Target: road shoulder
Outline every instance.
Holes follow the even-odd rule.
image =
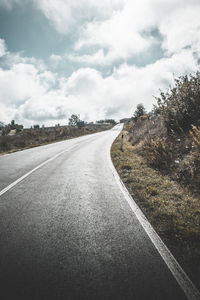
[[[149,167],[142,157],[133,152],[133,148],[126,138],[126,130],[123,133],[125,137],[124,142],[124,152],[120,151],[121,133],[112,145],[111,154],[113,163],[122,180],[129,192],[167,246],[171,251],[178,261],[183,267],[195,284],[200,288],[200,265],[196,262],[200,261],[200,231],[199,227],[200,217],[200,204],[198,200],[191,195],[188,191],[166,176],[161,175],[159,172]]]

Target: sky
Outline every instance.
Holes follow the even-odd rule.
[[[159,95],[160,91],[166,91],[174,82],[174,78],[183,75],[193,73],[199,70],[200,56],[200,0],[194,0],[49,0],[0,0],[0,121],[8,123],[13,119],[27,127],[36,124],[48,126],[58,124],[67,124],[71,114],[80,114],[81,119],[89,122],[101,119],[110,118],[118,119],[132,116],[137,104],[142,103],[149,112],[152,108],[152,104],[156,104],[155,97]]]

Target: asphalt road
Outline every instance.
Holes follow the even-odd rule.
[[[54,158],[44,164],[0,196],[0,299],[4,300],[9,299],[57,299],[115,299],[138,299],[171,300],[186,299],[185,295],[131,209],[112,172],[109,161],[109,153],[111,144],[120,131],[120,126],[109,131],[30,149],[0,157],[0,190],[4,189],[19,178],[49,159]]]

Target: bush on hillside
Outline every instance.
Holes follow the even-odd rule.
[[[141,102],[140,104],[138,104],[135,111],[133,115],[133,120],[136,122],[141,116],[142,118],[142,116],[147,114],[144,106]]]
[[[200,73],[198,72],[195,74],[197,75],[183,76],[175,80],[175,87],[169,91],[165,93],[162,92],[159,98],[157,98],[158,108],[159,113],[162,115],[165,125],[169,134],[187,134],[192,127],[192,125],[200,126]]]
[[[167,170],[171,164],[173,159],[173,144],[165,137],[159,137],[155,138],[147,137],[144,142],[142,150],[144,156],[148,164],[157,169],[160,170],[164,169]]]
[[[150,118],[149,118],[148,114],[140,117],[137,121],[138,122],[131,122],[127,125],[127,129],[129,132],[129,140],[132,144],[134,146],[142,141],[147,137],[150,137],[154,139],[156,137],[165,136],[166,134],[166,129],[160,116],[154,116]]]
[[[196,182],[199,186],[200,180],[200,127],[192,126],[192,130],[190,132],[191,137],[192,135],[193,141],[193,145],[194,149],[191,153],[191,157],[192,173],[192,179],[197,181]]]

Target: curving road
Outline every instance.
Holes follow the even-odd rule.
[[[88,299],[116,299],[133,299],[137,300],[150,299],[156,300],[175,299],[186,299],[184,292],[177,282],[128,203],[119,183],[113,173],[109,153],[111,144],[121,129],[121,125],[108,131],[31,149],[0,157],[0,223],[0,299],[4,300],[11,299],[35,299],[39,300],[52,299]]]

